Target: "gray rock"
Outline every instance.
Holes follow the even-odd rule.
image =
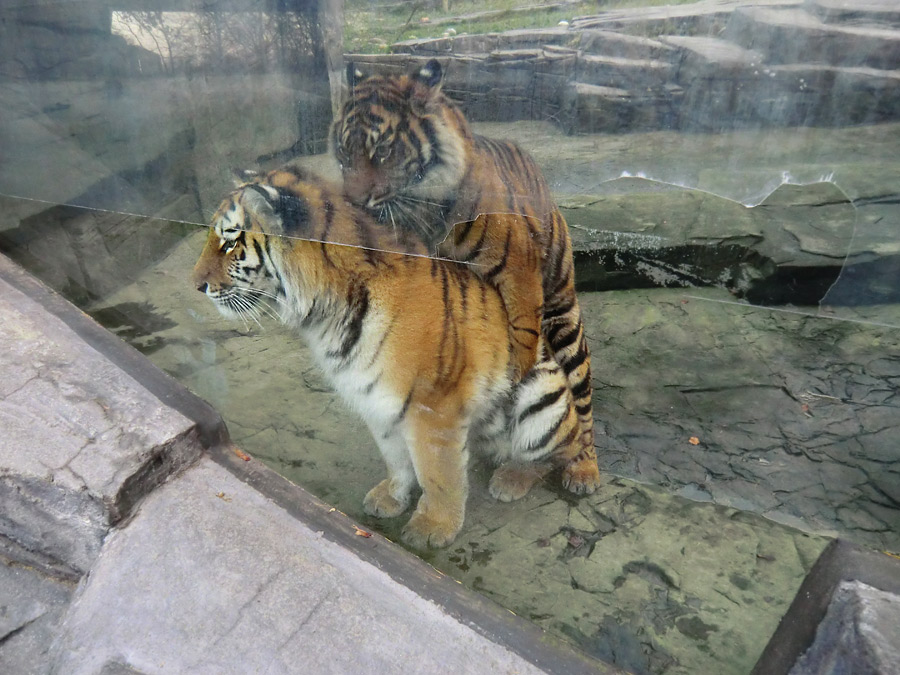
[[[577,83],[642,90],[655,87],[662,87],[670,80],[673,68],[671,62],[655,59],[634,59],[614,56],[584,55],[578,60]]]
[[[60,580],[54,577],[42,574],[27,565],[20,564],[0,555],[0,672],[21,675],[29,675],[49,672],[49,650],[74,590],[74,583]]]
[[[900,22],[900,8],[894,0],[855,0],[851,2],[847,0],[806,0],[803,5],[807,11],[821,18],[826,22],[838,21],[861,20],[887,22]]]
[[[858,125],[896,119],[900,104],[900,19],[880,3],[863,4],[851,11],[837,11],[833,4],[816,5],[780,0],[760,2],[703,2],[673,7],[611,10],[598,16],[575,19],[570,28],[408,41],[393,46],[394,51],[426,58],[438,56],[455,81],[448,89],[461,103],[472,120],[496,120],[499,109],[504,119],[555,119],[567,133],[617,133],[669,128],[715,131],[737,128]],[[526,73],[539,67],[535,56],[542,49],[577,49],[567,86],[532,90]],[[468,68],[473,60],[517,60],[515,73]],[[378,72],[398,72],[396,55],[366,57]],[[533,99],[534,105],[510,99],[508,77]],[[592,86],[620,89],[626,93],[599,91]]]
[[[201,451],[194,423],[160,402],[140,385],[80,339],[69,327],[8,283],[0,281],[0,313],[5,317],[0,327],[0,369],[5,375],[0,387],[0,415],[4,429],[0,443],[0,534],[30,549],[58,560],[76,571],[85,572],[96,557],[107,529],[130,514],[136,502],[172,473],[193,461]]]
[[[736,9],[729,21],[725,37],[743,46],[761,51],[769,65],[804,62],[846,66],[865,66],[889,70],[897,67],[900,62],[900,30],[884,27],[827,24],[802,9],[746,6]]]
[[[900,596],[874,588],[858,581],[844,581],[836,589],[823,620],[819,625],[814,643],[798,660],[790,672],[791,675],[837,675],[841,673],[852,673],[860,675],[880,675],[900,671]]]
[[[214,462],[207,459],[150,495],[136,518],[108,539],[101,557],[66,615],[53,654],[54,672],[71,674],[159,672],[162,657],[168,672],[244,673],[265,670],[272,673],[311,672],[406,673],[413,662],[419,672],[475,672],[486,668],[499,673],[536,673],[543,672],[502,646],[495,644],[343,547],[324,538]]]
[[[612,30],[586,29],[571,32],[579,36],[577,47],[586,54],[602,54],[614,57],[641,60],[655,60],[664,59],[671,56],[672,48],[660,41],[640,36],[617,32]]]

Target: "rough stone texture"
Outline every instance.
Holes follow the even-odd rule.
[[[791,670],[789,675],[836,675],[840,673],[852,673],[862,675],[876,675],[900,672],[900,596],[874,588],[858,581],[844,581],[836,589],[826,614],[817,631],[815,640],[809,650],[801,656]]]
[[[206,460],[152,494],[128,527],[108,537],[103,554],[64,619],[52,660],[54,672],[91,675],[100,672],[204,672],[220,674],[322,672],[407,673],[412,662],[420,672],[456,672],[535,673],[543,672],[510,651],[490,641],[343,548],[323,538],[210,460]]]
[[[783,8],[770,9],[748,6],[736,9],[728,24],[725,36],[746,47],[760,50],[770,65],[790,63],[822,63],[849,67],[858,66],[885,69],[896,69],[900,63],[900,31],[895,28],[851,25],[843,26],[824,23],[803,9]]]
[[[88,571],[110,526],[129,515],[134,504],[168,475],[194,460],[201,451],[192,422],[170,409],[76,336],[63,322],[48,314],[35,302],[5,282],[0,282],[0,313],[5,318],[0,327],[0,368],[5,376],[0,384],[0,417],[4,431],[0,438],[0,533],[25,547],[60,561],[79,572]]]
[[[49,672],[49,653],[51,644],[58,632],[61,619],[67,608],[74,591],[74,582],[41,573],[29,566],[13,560],[0,553],[0,672],[18,675],[35,675]],[[0,536],[0,549],[7,550]]]
[[[0,250],[15,250],[30,260],[32,272],[51,286],[59,289],[69,299],[77,303],[100,297],[131,281],[146,261],[160,258],[185,236],[188,228],[177,220],[186,213],[199,213],[194,197],[186,194],[172,199],[170,204],[156,212],[157,218],[140,218],[142,226],[135,228],[135,217],[117,211],[104,211],[64,206],[49,207],[44,203],[42,211],[17,220],[18,224],[7,228],[0,227]],[[18,200],[4,198],[0,204],[22,202]],[[161,220],[169,216],[174,220]]]
[[[639,60],[648,60],[652,61],[663,60],[671,56],[672,48],[657,40],[645,37],[621,33],[610,30],[585,29],[577,32],[577,46],[585,55],[596,54],[604,54],[614,57]]]
[[[558,117],[563,98],[573,76],[577,55],[573,50],[556,50],[548,47],[532,49],[499,49],[486,53],[465,54],[452,60],[452,68],[447,57],[437,59],[443,63],[445,71],[443,90],[460,103],[472,119],[510,120]],[[434,56],[414,52],[384,55],[353,54],[345,56],[365,72],[389,74],[406,73],[423,66]]]
[[[893,484],[900,484],[900,470],[895,383],[900,375],[900,362],[893,356],[900,347],[894,326],[900,325],[896,306],[845,310],[842,316],[853,321],[834,321],[829,313],[810,308],[781,312],[738,304],[725,291],[632,291],[582,295],[587,334],[594,338],[595,415],[598,422],[598,454],[605,470],[664,485],[694,499],[708,499],[820,532],[839,532],[860,543],[893,551],[900,545],[900,507]]]
[[[569,133],[619,133],[659,129],[708,130],[785,127],[804,124],[834,126],[896,120],[900,104],[900,17],[879,3],[867,3],[846,11],[810,3],[775,0],[768,2],[703,2],[677,6],[610,10],[598,16],[577,18],[569,28],[407,41],[393,45],[394,55],[353,55],[378,73],[406,70],[425,59],[439,56],[452,83],[448,90],[459,100],[470,119],[498,121],[498,109],[505,119],[552,119]],[[542,61],[535,56],[543,49],[572,49],[573,66],[566,70],[567,87],[533,88]],[[501,57],[508,67],[500,71],[470,65]],[[534,105],[514,98],[526,92]],[[506,90],[511,81],[517,85],[512,94]]]
[[[806,0],[804,7],[813,14],[820,17],[826,22],[835,21],[845,21],[849,20],[862,21],[874,19],[880,21],[900,21],[900,8],[894,0]]]
[[[782,185],[761,204],[750,209],[732,201],[697,190],[673,189],[654,194],[634,193],[563,201],[563,212],[570,224],[574,246],[582,263],[581,289],[602,290],[647,286],[721,286],[757,303],[815,304],[826,296],[842,271],[872,264],[873,258],[880,259],[880,265],[889,267],[900,251],[900,243],[885,244],[890,235],[886,225],[865,233],[857,231],[857,209],[835,185],[826,182],[809,185]],[[895,294],[879,295],[878,287],[857,287],[855,303],[863,299],[891,301]],[[884,243],[880,255],[873,256],[873,244]],[[871,280],[875,285],[879,277],[871,272]],[[633,180],[638,188],[647,181]],[[664,220],[655,216],[666,212]]]

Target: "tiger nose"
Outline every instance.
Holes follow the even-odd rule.
[[[202,282],[197,286],[197,290],[201,292],[202,293],[206,293],[207,289],[208,289],[208,285],[206,282]]]

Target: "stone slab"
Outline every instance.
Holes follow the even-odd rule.
[[[763,57],[759,52],[751,49],[745,49],[731,42],[717,38],[698,36],[673,36],[662,36],[659,40],[665,44],[682,50],[690,60],[693,68],[714,67],[717,75],[721,77],[727,77],[731,69],[742,68],[762,63]],[[696,73],[692,73],[691,77],[696,77]]]
[[[900,596],[900,563],[895,556],[859,548],[839,538],[828,545],[804,580],[789,608],[752,671],[752,675],[781,675],[807,673],[893,673],[898,672],[898,630],[897,601]],[[832,658],[816,663],[807,659],[814,644],[830,630],[832,646],[839,648],[831,652]],[[852,625],[850,643],[842,639],[841,632],[830,629]],[[810,666],[812,670],[797,667]]]
[[[660,29],[670,32],[694,32],[689,29],[695,29],[698,34],[703,32],[699,28],[708,27],[728,18],[730,12],[745,4],[745,0],[718,0],[718,1],[690,3],[679,5],[671,5],[623,8],[608,10],[600,14],[575,18],[570,25],[570,29],[577,30],[592,28],[600,28],[615,29],[637,25],[645,29],[653,27],[655,34],[660,34]],[[754,4],[768,6],[793,6],[800,4],[794,0],[757,0]]]
[[[784,8],[772,9],[750,6],[737,8],[730,18],[723,37],[744,46],[760,50],[764,55],[768,64],[818,62],[848,67],[861,66],[893,70],[900,61],[900,31],[893,28],[832,24],[825,23],[803,9]]]
[[[407,673],[413,662],[417,672],[539,673],[544,671],[443,612],[440,608],[298,520],[210,459],[206,459],[151,495],[127,527],[109,536],[102,555],[68,613],[52,658],[55,672],[72,674],[105,672],[103,667],[124,667],[147,673],[215,672],[221,674],[310,672]],[[387,541],[375,539],[375,545],[391,546]]]
[[[671,78],[672,65],[667,61],[643,59],[634,59],[612,56],[584,55],[577,60],[577,79],[579,83],[616,87],[641,91],[654,87],[663,87]]]
[[[817,675],[827,672],[879,673],[900,672],[900,596],[877,589],[858,581],[845,581],[840,584],[836,590],[823,620],[819,626],[815,641],[808,651],[801,657],[790,671],[790,675]]]
[[[0,672],[21,675],[46,672],[48,664],[48,655],[51,644],[74,591],[74,583],[41,573],[31,567],[13,561],[0,553]],[[0,540],[0,551],[6,548]]]
[[[654,39],[607,30],[593,29],[572,31],[579,36],[578,48],[586,54],[598,54],[633,59],[656,60],[664,57],[671,56],[672,48]]]
[[[100,353],[85,343],[72,329],[30,297],[0,277],[0,373],[0,427],[0,533],[26,548],[54,558],[80,573],[88,570],[109,527],[129,515],[135,503],[167,476],[195,460],[202,450],[195,423],[166,405]],[[12,265],[3,257],[0,272]]]
[[[807,10],[827,22],[849,21],[847,20],[875,22],[900,22],[900,7],[895,0],[806,0],[804,5]]]

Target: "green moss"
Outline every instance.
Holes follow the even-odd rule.
[[[450,3],[450,10],[445,13],[440,5],[429,7],[427,2],[387,3],[374,3],[368,0],[349,0],[345,5],[345,24],[344,31],[345,51],[352,53],[387,53],[392,43],[415,38],[440,38],[448,28],[453,27],[458,33],[480,34],[527,28],[546,28],[554,26],[563,20],[570,21],[575,17],[589,15],[612,9],[647,6],[690,4],[697,0],[616,0],[588,2],[567,5],[557,9],[536,9],[532,11],[512,11],[530,6],[541,6],[539,2],[521,2],[517,0],[468,0]],[[490,11],[504,11],[504,14],[480,18],[466,16],[479,14]],[[453,18],[460,19],[451,23],[444,21]]]

